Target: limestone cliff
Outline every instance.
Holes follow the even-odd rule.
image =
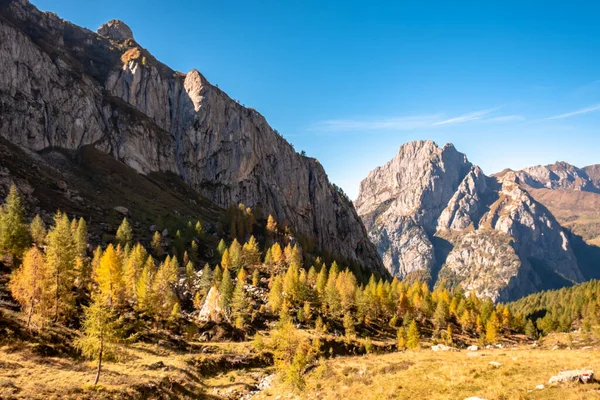
[[[384,166],[374,170],[361,182],[360,193],[356,203],[359,212],[389,271],[399,277],[406,277],[418,272],[418,276],[429,276],[434,282],[441,277],[481,296],[488,296],[496,300],[508,300],[539,290],[582,281],[585,277],[580,270],[568,237],[550,212],[532,198],[530,194],[509,177],[487,177],[479,167],[473,165],[450,144],[441,148],[431,141],[418,141],[403,145],[395,158]]]
[[[210,83],[195,69],[186,74],[174,71],[158,61],[135,41],[131,31],[122,21],[112,21],[104,25],[95,33],[67,22],[50,13],[42,13],[25,0],[0,0],[0,135],[18,145],[36,151],[52,147],[75,149],[91,144],[144,174],[156,171],[175,173],[206,197],[221,207],[242,203],[275,214],[280,222],[286,221],[296,233],[315,239],[316,247],[385,274],[380,259],[351,203],[330,184],[324,170],[317,160],[299,155],[267,122],[257,111],[243,107]]]

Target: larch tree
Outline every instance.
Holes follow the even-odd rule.
[[[29,228],[33,243],[38,247],[41,248],[45,243],[47,233],[47,229],[45,224],[39,214],[37,214],[32,221],[29,226]]]
[[[419,330],[417,324],[415,320],[413,320],[410,324],[408,328],[407,336],[407,340],[406,344],[407,348],[411,349],[415,349],[419,347],[420,341],[420,335]]]
[[[277,222],[273,216],[269,214],[267,221],[266,229],[268,234],[272,238],[274,238],[277,233]]]
[[[242,247],[236,238],[235,238],[229,248],[229,253],[231,264],[231,268],[235,271],[237,271],[242,265]]]
[[[171,315],[174,308],[179,301],[175,289],[175,285],[178,283],[179,267],[176,257],[171,258],[167,256],[166,260],[162,263],[157,272],[154,280],[152,289],[155,299],[152,306],[156,308],[155,316],[162,320],[167,320]]]
[[[282,296],[283,288],[283,281],[282,276],[278,275],[273,278],[273,281],[269,292],[268,299],[268,303],[273,313],[277,313],[280,311],[283,301],[283,294]]]
[[[157,230],[153,235],[151,243],[152,248],[156,257],[162,257],[164,254],[164,250],[162,246],[162,237],[161,235]]]
[[[43,303],[46,278],[46,266],[42,252],[37,247],[33,247],[25,253],[22,265],[12,275],[9,286],[12,295],[22,308],[27,314],[27,322],[26,327],[29,329],[33,317],[43,315],[47,309]]]
[[[222,270],[227,270],[231,268],[232,267],[232,263],[229,249],[225,249],[225,250],[222,255],[221,260],[221,267],[224,269]]]
[[[30,234],[25,219],[25,213],[21,196],[13,183],[10,188],[5,203],[0,209],[0,257],[4,254],[12,257],[13,264],[16,264],[30,244]]]
[[[260,263],[261,254],[258,243],[253,235],[243,246],[242,257],[242,264],[247,267],[250,266],[255,265]]]
[[[226,242],[225,242],[222,238],[218,244],[217,249],[217,251],[221,257],[224,253],[227,248]]]
[[[206,263],[203,269],[199,282],[199,289],[198,291],[201,295],[202,299],[207,295],[210,289],[213,285],[213,281],[212,272],[210,267],[208,263]]]
[[[487,343],[491,344],[495,344],[498,340],[500,324],[498,317],[495,311],[493,311],[488,319],[486,324],[485,335],[485,339]]]
[[[219,285],[219,291],[221,295],[221,307],[227,316],[230,312],[232,299],[234,288],[229,269],[225,268],[223,271],[220,287]]]
[[[125,295],[128,301],[133,304],[136,300],[136,284],[138,281],[148,258],[148,254],[145,248],[138,242],[133,248],[127,258],[124,262],[123,275],[125,290]]]
[[[152,311],[152,304],[154,296],[152,291],[154,278],[156,273],[156,267],[152,257],[148,256],[145,262],[140,276],[136,283],[136,291],[137,309],[142,312],[151,313]]]
[[[93,385],[97,385],[100,377],[103,358],[108,354],[117,355],[116,346],[120,338],[120,333],[118,328],[117,317],[112,309],[99,301],[95,301],[90,306],[85,308],[85,315],[82,326],[83,337],[76,339],[76,347],[81,351],[84,356],[94,360],[98,360],[96,376]]]
[[[124,218],[121,223],[117,230],[115,238],[118,243],[124,246],[131,243],[133,239],[133,233],[132,228],[127,218]]]
[[[103,254],[95,277],[98,287],[98,291],[95,295],[99,297],[96,301],[111,307],[120,307],[123,303],[126,287],[123,275],[122,261],[117,251],[111,243],[107,248]]]
[[[77,254],[75,243],[72,233],[69,220],[66,214],[58,212],[55,216],[54,221],[54,225],[47,236],[46,261],[48,272],[47,276],[49,289],[53,294],[54,322],[58,321],[61,317],[65,318],[75,308],[73,290],[75,279],[75,269]]]
[[[260,273],[258,269],[259,268],[255,268],[252,275],[252,285],[254,286],[258,286],[260,282]]]
[[[239,272],[237,282],[234,289],[231,302],[231,313],[235,326],[239,329],[243,329],[246,325],[248,321],[249,309],[249,304],[244,285],[245,287],[246,276],[244,268],[242,267]]]
[[[285,261],[285,257],[280,245],[276,241],[270,249],[271,253],[271,261],[274,265],[281,266]]]
[[[195,225],[195,233],[197,237],[197,238],[201,239],[204,235],[204,230],[202,225],[200,221],[197,221]]]

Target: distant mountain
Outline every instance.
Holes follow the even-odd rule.
[[[571,238],[572,234],[563,228],[550,209],[537,199],[538,195],[535,191],[544,187],[561,188],[565,191],[585,190],[595,196],[596,185],[585,171],[561,164],[546,168],[533,168],[525,172],[506,171],[495,176],[488,177],[450,144],[440,148],[433,141],[417,141],[403,145],[394,159],[373,171],[361,182],[359,195],[355,205],[388,270],[397,277],[424,277],[435,281],[442,279],[498,301],[511,300],[539,290],[561,287],[586,280],[600,269],[590,265],[589,260],[578,260]],[[582,243],[577,242],[578,252],[585,257],[580,248]],[[589,246],[584,244],[585,251],[589,251]]]
[[[520,185],[526,190],[539,202],[548,208],[562,225],[567,228],[574,234],[579,236],[589,244],[600,245],[600,165],[595,165],[579,168],[564,162],[558,162],[552,165],[531,167],[518,171],[505,170],[496,175],[512,180]]]
[[[186,73],[178,72],[161,63],[135,41],[133,32],[122,21],[110,21],[95,33],[63,20],[54,14],[41,12],[25,0],[0,0],[0,136],[22,148],[37,152],[57,148],[75,151],[89,145],[106,153],[142,174],[172,173],[219,208],[224,208],[241,203],[274,215],[311,249],[323,252],[381,274],[386,273],[379,257],[350,201],[330,182],[321,164],[315,159],[298,154],[288,142],[276,132],[256,110],[244,107],[207,81],[196,69]]]

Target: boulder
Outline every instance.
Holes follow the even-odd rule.
[[[457,349],[452,347],[441,344],[439,344],[431,347],[432,350],[436,352],[441,351],[456,351]]]
[[[488,363],[490,364],[490,365],[497,368],[501,366],[502,364],[498,362],[492,361]]]
[[[165,228],[162,232],[162,237],[167,237],[169,236],[169,232],[168,229]]]
[[[468,351],[477,351],[479,350],[478,346],[474,345],[472,345],[468,347],[467,350]]]
[[[151,225],[149,228],[150,232],[153,233],[157,231],[158,231],[158,226],[156,225]]]
[[[537,385],[535,389],[538,390],[542,390],[546,387],[542,384],[538,384],[540,385]]]
[[[118,212],[119,213],[124,216],[128,216],[129,215],[129,211],[126,207],[120,206],[116,206],[118,207],[114,207],[114,210]]]
[[[218,322],[223,313],[221,306],[221,295],[217,288],[212,287],[209,292],[205,301],[199,313],[198,319],[203,322],[214,321]]]
[[[583,370],[572,370],[562,371],[557,375],[550,378],[548,383],[552,384],[552,383],[575,382],[586,383],[590,382],[593,378],[594,372],[593,370]]]

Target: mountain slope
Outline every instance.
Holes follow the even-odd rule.
[[[505,177],[488,177],[450,144],[441,148],[431,141],[417,141],[403,145],[395,158],[384,166],[372,171],[362,183],[356,206],[389,271],[399,277],[427,277],[435,281],[441,277],[468,290],[500,300],[513,299],[538,290],[563,286],[586,279],[580,269],[568,237],[552,214],[514,181]]]
[[[99,29],[103,36],[64,21],[53,14],[40,12],[25,0],[0,0],[0,135],[20,146],[37,151],[54,147],[76,150],[85,145],[93,145],[143,174],[158,172],[174,173],[221,208],[240,203],[272,213],[300,236],[314,239],[316,248],[385,274],[382,264],[351,203],[330,184],[326,174],[317,160],[299,155],[255,110],[243,107],[210,83],[195,69],[186,74],[174,71],[159,62],[133,39],[133,35],[125,24],[114,20]]]

